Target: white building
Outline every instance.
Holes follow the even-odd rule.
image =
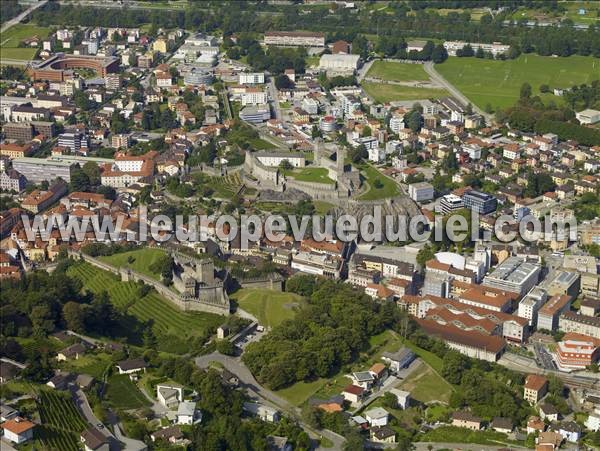
[[[259,88],[249,88],[241,94],[241,102],[243,106],[248,105],[261,105],[267,103],[267,96],[265,91]]]
[[[241,72],[239,75],[239,84],[264,84],[265,80],[265,76],[264,72]]]
[[[9,441],[16,444],[20,444],[32,439],[33,435],[34,423],[20,417],[17,417],[8,421],[4,422],[1,426],[4,431],[4,438]]]
[[[594,124],[600,121],[600,111],[592,109],[586,109],[577,113],[576,114],[576,119],[582,124]]]
[[[300,168],[305,166],[305,157],[303,153],[299,152],[294,153],[292,152],[258,152],[254,154],[254,155],[259,162],[268,167],[278,167],[285,159],[294,167]]]
[[[413,183],[409,185],[409,197],[416,202],[422,202],[432,200],[434,197],[434,188],[430,183],[426,182],[420,182],[418,183]]]
[[[325,54],[320,57],[319,69],[327,71],[328,74],[332,73],[341,74],[351,74],[358,69],[359,65],[360,56],[351,54]]]
[[[468,44],[476,51],[480,48],[487,52],[491,52],[495,56],[509,51],[510,47],[509,45],[506,45],[496,42],[490,44],[488,43],[477,43],[461,41],[445,41],[443,45],[446,49],[449,55],[456,56],[456,51],[461,50]]]
[[[595,432],[600,430],[600,407],[597,407],[593,413],[589,415],[585,423],[586,428],[591,431]]]
[[[387,425],[389,413],[384,409],[380,407],[376,407],[365,412],[365,417],[369,423],[371,427],[380,426],[385,426]]]
[[[184,401],[179,404],[176,416],[176,423],[179,424],[192,425],[201,422],[202,418],[202,414],[200,410],[196,408],[196,402]]]
[[[391,393],[396,396],[397,400],[398,406],[402,408],[403,410],[409,407],[410,403],[410,392],[401,390],[395,388],[390,390],[390,394]]]
[[[537,323],[537,314],[542,305],[547,301],[548,295],[546,291],[538,287],[534,287],[520,302],[518,308],[518,316],[527,319],[530,326],[536,327]]]
[[[384,160],[385,156],[385,151],[382,149],[378,147],[371,147],[367,149],[368,153],[368,160],[373,162],[375,163],[379,163]]]

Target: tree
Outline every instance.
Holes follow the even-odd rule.
[[[82,170],[88,178],[90,184],[95,186],[100,185],[101,179],[100,170],[97,164],[94,162],[89,161],[83,165]]]
[[[173,113],[170,109],[166,109],[161,113],[160,120],[160,127],[169,130],[175,127],[176,123],[176,121]]]
[[[216,344],[216,350],[220,353],[226,355],[231,356],[235,355],[235,345],[228,340],[226,339],[222,339],[224,340],[218,340]]]
[[[311,135],[312,139],[316,139],[317,138],[322,137],[322,133],[318,126],[316,124],[312,127],[311,131]]]
[[[70,301],[63,305],[63,317],[66,323],[67,328],[76,332],[81,333],[85,332],[85,313],[81,307],[81,305],[72,301]]]
[[[383,397],[383,406],[392,409],[397,409],[398,407],[398,401],[397,396],[393,394],[394,393],[386,392]]]
[[[89,191],[90,187],[90,180],[88,176],[80,167],[77,166],[73,168],[71,175],[70,187],[71,191]]]
[[[532,93],[532,88],[530,84],[526,82],[524,83],[523,83],[520,89],[520,98],[523,99],[528,99],[531,97]]]
[[[447,51],[445,48],[442,44],[437,44],[434,48],[431,55],[431,60],[436,64],[443,63],[446,59],[447,61],[448,55]]]
[[[475,53],[475,57],[478,58],[483,59],[485,57],[485,53],[482,47],[478,47]]]
[[[434,258],[435,254],[434,250],[432,248],[429,244],[427,244],[421,249],[420,249],[417,255],[416,260],[418,264],[421,268],[425,268],[425,266],[426,262]]]
[[[290,89],[294,87],[294,83],[290,80],[288,76],[284,74],[280,74],[275,77],[275,84],[276,88],[280,90],[285,89]]]
[[[288,171],[293,169],[293,165],[287,159],[283,159],[285,160],[282,160],[279,166],[282,170],[287,171]]]
[[[423,117],[420,111],[419,111],[415,109],[408,113],[407,125],[414,133],[418,132],[421,128],[423,124]]]
[[[540,85],[539,89],[541,93],[548,93],[550,92],[550,88],[549,85],[545,84],[541,84],[543,85]]]

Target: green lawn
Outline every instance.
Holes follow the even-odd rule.
[[[106,397],[113,407],[127,410],[132,409],[136,409],[150,406],[150,401],[143,395],[135,384],[130,380],[128,375],[121,375],[115,374],[109,378],[106,391]]]
[[[335,207],[334,205],[328,202],[323,201],[313,200],[313,203],[315,207],[315,212],[322,215],[326,214],[329,210]]]
[[[38,49],[34,48],[6,48],[2,46],[0,49],[0,59],[5,60],[30,60],[34,59],[37,53]]]
[[[429,431],[419,437],[419,441],[428,442],[472,443],[495,446],[501,443],[507,443],[507,435],[502,433],[491,430],[479,431],[472,431],[468,429],[451,426],[442,426],[442,427]]]
[[[379,79],[391,81],[424,81],[429,80],[429,76],[425,71],[422,64],[403,63],[386,61],[375,61],[367,73],[367,77],[379,78]]]
[[[108,256],[103,256],[99,257],[100,260],[117,267],[126,267],[150,277],[158,281],[161,281],[161,275],[151,269],[152,264],[166,254],[162,249],[148,248],[142,248],[133,251],[118,253]],[[133,262],[128,262],[130,258]]]
[[[458,89],[464,93],[473,103],[484,109],[489,102],[493,109],[510,107],[518,100],[520,89],[523,83],[527,82],[532,86],[534,95],[540,95],[539,88],[541,84],[548,84],[551,88],[568,88],[576,84],[589,83],[595,79],[600,79],[600,61],[594,57],[573,56],[565,58],[555,58],[528,54],[513,60],[502,61],[473,58],[466,58],[450,57],[446,62],[436,65],[436,70]],[[543,99],[553,99],[558,102],[561,97],[556,97],[551,94],[544,94]]]
[[[393,101],[414,100],[436,98],[444,97],[448,95],[447,91],[440,89],[414,87],[381,83],[365,82],[361,84],[364,90],[378,103],[384,103]]]
[[[20,42],[28,38],[32,38],[36,36],[41,39],[44,39],[48,37],[50,30],[48,27],[44,27],[29,23],[30,24],[24,24],[20,23],[11,27],[0,35],[0,42],[2,47],[17,48]]]
[[[289,174],[297,181],[312,182],[330,184],[336,183],[328,176],[328,170],[324,168],[305,167],[305,168],[294,171]]]
[[[428,403],[434,401],[439,401],[445,403],[449,401],[450,395],[453,389],[451,385],[435,372],[432,368],[425,364],[423,364],[401,383],[401,388],[410,392],[412,397],[416,400],[423,403]]]
[[[94,354],[89,353],[76,360],[72,360],[62,363],[64,369],[72,372],[86,374],[90,375],[97,379],[101,379],[105,371],[113,363],[110,355],[103,353]]]
[[[250,289],[248,288],[239,290],[231,295],[231,299],[235,300],[241,308],[256,317],[261,325],[272,328],[284,321],[284,320],[293,318],[300,307],[305,304],[304,298],[294,293],[282,292],[273,290],[259,289]]]
[[[400,194],[400,190],[396,182],[383,174],[373,167],[374,166],[366,165],[361,168],[361,172],[365,178],[366,183],[368,183],[368,191],[361,196],[360,197],[361,200],[374,200],[387,198],[396,196]],[[375,186],[377,180],[381,183],[380,187]]]
[[[277,395],[285,399],[291,403],[297,406],[304,404],[307,400],[328,383],[328,379],[321,378],[310,382],[300,381],[286,388],[276,391]],[[347,381],[349,381],[349,379],[343,378]],[[348,382],[345,384],[348,385]]]
[[[275,146],[267,141],[264,140],[260,138],[255,138],[247,141],[249,142],[249,143],[252,148],[256,150],[260,150],[273,149]]]

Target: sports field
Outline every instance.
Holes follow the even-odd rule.
[[[0,59],[7,59],[28,60],[34,58],[37,52],[37,48],[24,47],[19,49],[19,45],[24,39],[36,37],[40,39],[45,39],[49,33],[49,28],[45,27],[41,27],[33,24],[17,24],[0,34]]]
[[[427,99],[444,97],[448,95],[447,91],[442,89],[424,88],[409,86],[397,85],[381,83],[365,82],[361,83],[361,85],[366,92],[378,103],[384,103],[394,101]]]
[[[423,68],[422,64],[403,63],[387,61],[375,61],[367,73],[367,77],[371,77],[389,81],[424,81],[429,80],[429,77]]]
[[[239,307],[256,317],[261,325],[271,328],[279,324],[284,320],[293,318],[298,308],[305,304],[304,299],[295,293],[281,292],[273,290],[257,289],[241,289],[230,296],[233,300],[237,301]]]
[[[502,61],[473,58],[465,58],[451,57],[445,62],[434,67],[447,80],[466,95],[472,102],[481,108],[485,108],[488,102],[494,110],[498,107],[505,108],[513,105],[519,97],[520,89],[523,83],[527,82],[532,86],[534,95],[540,95],[539,88],[541,84],[548,84],[550,88],[568,88],[576,84],[589,83],[593,80],[600,79],[600,60],[592,57],[573,56],[565,58],[546,57],[528,54],[514,60]],[[561,99],[551,94],[544,94],[543,99],[554,99],[557,103]]]

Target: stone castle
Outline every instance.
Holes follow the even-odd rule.
[[[174,261],[173,276],[173,283],[176,290],[180,292],[181,301],[188,303],[198,302],[210,307],[217,313],[229,313],[230,309],[230,302],[225,289],[224,279],[216,278],[215,271],[215,267],[213,261],[209,259],[201,259],[185,255],[178,252],[171,253]]]
[[[244,175],[245,183],[260,190],[270,190],[282,192],[287,190],[294,189],[306,194],[314,199],[319,200],[337,201],[351,198],[359,189],[361,184],[359,171],[349,165],[345,165],[346,150],[342,147],[332,145],[325,147],[322,140],[317,139],[314,146],[314,158],[312,166],[327,169],[329,178],[333,180],[334,184],[300,181],[284,175],[278,165],[268,165],[263,163],[260,152],[252,153],[247,151],[244,166]],[[280,159],[284,159],[289,153],[281,152]]]

